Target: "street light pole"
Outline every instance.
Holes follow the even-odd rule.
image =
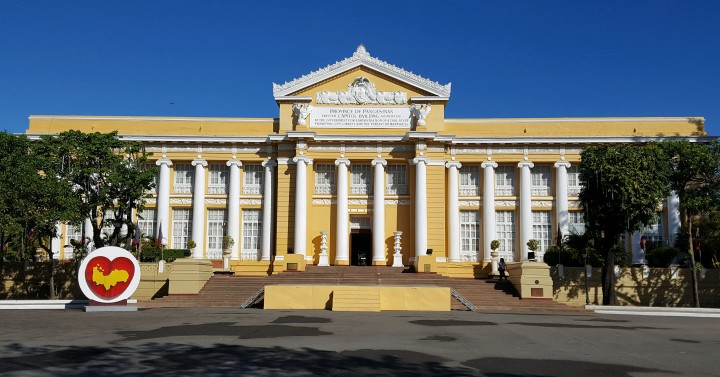
[[[589,298],[588,287],[588,252],[584,253],[585,265],[585,271],[584,275],[585,279],[585,289],[586,301],[586,305],[590,304]]]

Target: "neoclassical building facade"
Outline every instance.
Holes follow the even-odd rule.
[[[230,265],[237,273],[259,274],[307,265],[415,265],[418,270],[456,276],[479,276],[489,272],[491,240],[500,240],[499,255],[509,261],[528,260],[528,239],[540,240],[539,259],[559,235],[585,231],[578,200],[580,184],[577,168],[582,147],[602,143],[631,144],[676,137],[695,139],[704,137],[702,117],[647,118],[459,119],[445,118],[445,107],[450,99],[451,84],[443,85],[371,56],[361,45],[351,57],[272,88],[280,112],[275,118],[222,118],[91,116],[30,116],[29,135],[53,134],[72,129],[105,132],[117,130],[123,139],[143,142],[159,172],[156,189],[138,219],[143,235],[163,235],[163,241],[169,248],[185,248],[188,240],[194,240],[193,258],[217,260],[223,259],[222,240],[227,234],[236,241],[229,254]],[[659,204],[660,220],[644,232],[647,240],[671,244],[680,225],[677,198],[671,197]],[[70,239],[81,237],[79,228],[61,225],[56,258],[71,258]],[[624,242],[636,261],[643,256],[638,253],[641,234],[626,235]]]

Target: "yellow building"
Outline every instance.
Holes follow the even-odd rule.
[[[438,83],[373,57],[361,45],[351,57],[272,88],[279,110],[276,118],[223,118],[87,116],[31,116],[28,135],[53,134],[72,129],[89,132],[118,130],[123,139],[143,142],[160,169],[156,189],[139,221],[143,233],[157,235],[162,227],[163,242],[172,248],[184,248],[188,239],[197,242],[193,258],[222,260],[222,236],[229,235],[236,241],[229,254],[230,265],[239,273],[256,274],[283,269],[303,269],[305,265],[415,265],[420,272],[436,272],[453,276],[483,276],[489,272],[491,240],[500,240],[499,255],[509,261],[528,260],[527,240],[538,239],[541,245],[538,257],[554,242],[557,233],[583,232],[584,224],[578,207],[579,179],[577,169],[581,147],[601,143],[629,144],[672,137],[697,138],[704,136],[702,117],[651,118],[457,119],[445,118],[445,107],[450,99],[451,86]],[[670,197],[663,205],[659,223],[645,231],[649,240],[670,244],[679,226],[677,197]],[[58,246],[80,236],[78,229],[63,225]],[[626,236],[626,244],[638,261],[640,234]],[[60,259],[72,256],[69,248],[59,254]]]

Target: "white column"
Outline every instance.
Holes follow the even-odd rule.
[[[335,236],[336,240],[336,254],[335,265],[349,265],[349,230],[348,232],[349,222],[348,195],[348,167],[350,163],[349,159],[342,158],[335,161],[337,168],[337,180],[336,184],[337,196],[337,201],[336,232]]]
[[[534,167],[533,163],[529,161],[522,161],[517,166],[521,169],[520,174],[520,216],[520,239],[521,261],[528,261],[528,251],[527,243],[532,237],[532,221],[531,198],[531,174],[530,169]]]
[[[495,162],[491,161],[486,161],[481,164],[481,166],[484,170],[483,185],[483,232],[484,240],[483,244],[484,250],[484,262],[488,262],[491,261],[491,241],[496,239],[495,194],[495,189],[494,185],[495,175],[494,170],[499,165]]]
[[[412,159],[413,164],[416,166],[415,185],[415,253],[416,257],[426,254],[427,246],[427,199],[426,172],[428,160],[425,156]]]
[[[159,236],[161,231],[164,240],[158,240],[163,244],[167,244],[166,240],[168,239],[168,229],[169,213],[170,209],[169,205],[170,189],[170,166],[172,165],[172,161],[164,158],[155,162],[160,167],[158,187],[156,191],[157,195],[157,220],[158,224],[156,232],[156,236]],[[92,228],[89,228],[89,234],[92,234]]]
[[[233,159],[234,160],[227,161],[226,165],[230,167],[230,175],[229,190],[227,202],[227,208],[228,214],[227,227],[226,231],[228,236],[232,237],[234,244],[231,248],[231,259],[235,260],[239,260],[239,249],[240,239],[239,235],[240,221],[240,206],[239,202],[240,192],[240,167],[243,165],[241,161]]]
[[[296,181],[295,204],[294,233],[295,231],[294,250],[295,254],[303,255],[307,261],[312,261],[312,256],[308,257],[306,254],[307,220],[307,165],[311,164],[312,160],[307,157],[301,156],[292,158],[296,165]]]
[[[568,197],[568,188],[567,169],[571,166],[569,162],[563,161],[559,161],[554,164],[556,171],[556,194],[555,198],[556,214],[556,218],[558,229],[564,238],[569,234]]]
[[[56,222],[55,226],[55,230],[57,235],[57,237],[52,238],[51,243],[51,250],[53,259],[60,259],[62,247],[62,240],[64,239],[64,235],[61,231],[62,223]],[[68,259],[66,256],[64,259]]]
[[[205,193],[206,189],[205,180],[205,168],[209,164],[204,160],[198,159],[191,162],[195,167],[194,182],[193,205],[192,238],[196,244],[192,257],[195,259],[201,259],[204,257],[205,235]]]
[[[674,246],[675,244],[677,234],[679,233],[681,228],[681,224],[679,208],[680,205],[679,198],[675,192],[673,191],[670,196],[666,199],[667,205],[666,205],[668,216],[668,223],[667,230],[668,234],[669,246]]]
[[[463,165],[459,162],[447,162],[445,165],[448,170],[448,226],[449,248],[448,257],[450,262],[460,262],[460,222],[459,213],[458,192],[459,194],[458,170]]]
[[[263,189],[263,202],[262,207],[263,211],[262,226],[261,260],[266,261],[270,260],[271,249],[272,221],[272,211],[273,175],[273,167],[277,165],[276,161],[266,160],[261,164],[264,168]]]
[[[381,158],[377,158],[371,162],[374,167],[373,194],[373,227],[372,240],[373,250],[372,265],[386,265],[387,261],[385,257],[385,252],[386,248],[385,243],[385,205],[384,201],[385,195],[385,175],[384,166],[387,165],[387,161]]]
[[[640,265],[645,263],[645,252],[641,248],[641,243],[642,233],[636,232],[631,234],[631,242],[632,264],[635,265]],[[623,247],[627,247],[624,244]]]

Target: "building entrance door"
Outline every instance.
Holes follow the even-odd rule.
[[[360,266],[365,266],[372,265],[372,233],[370,229],[356,229],[351,234],[351,265]]]

